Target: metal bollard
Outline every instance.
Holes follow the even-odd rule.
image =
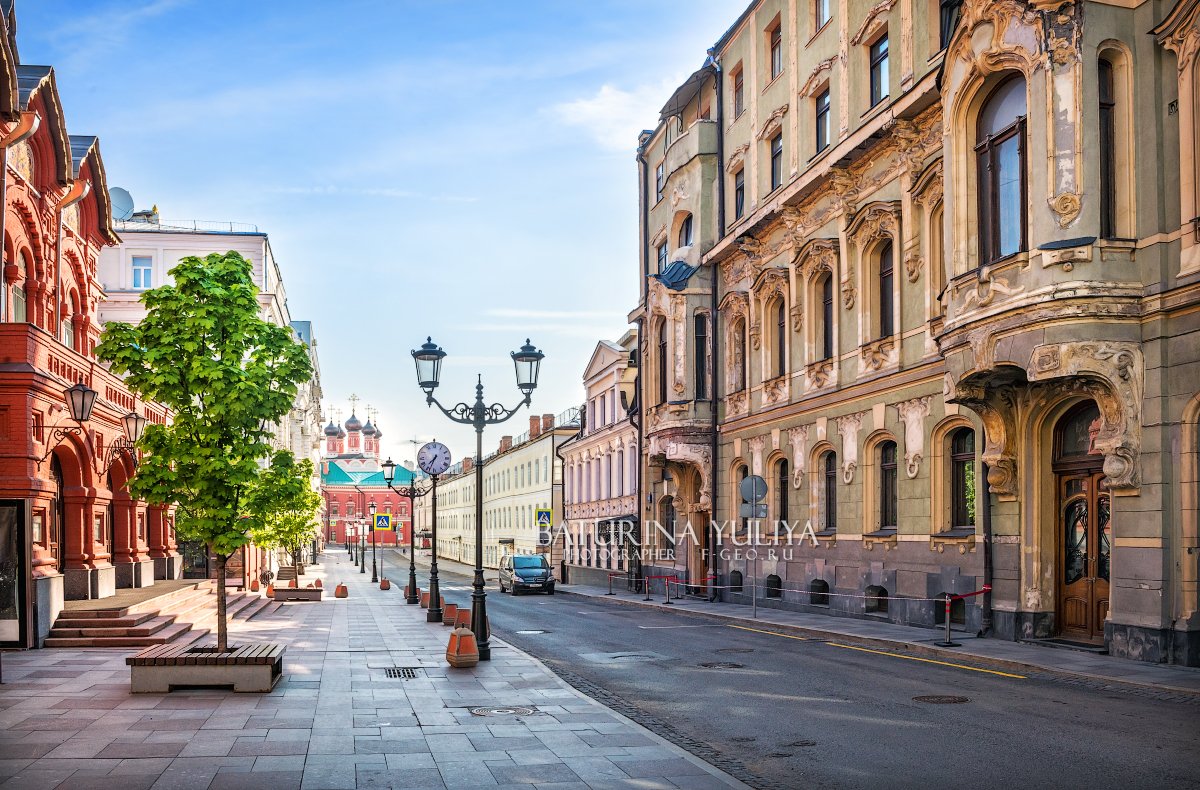
[[[942,642],[936,642],[935,645],[945,647],[958,647],[962,645],[951,640],[951,610],[952,598],[951,594],[947,593],[945,598],[944,609],[945,633],[945,640]]]
[[[608,590],[607,595],[614,595],[613,588],[613,578],[612,574],[608,574],[608,585],[609,589]]]
[[[756,576],[752,576],[751,588],[752,600],[752,617],[757,618],[757,593]]]
[[[670,595],[670,587],[671,579],[665,577],[664,582],[665,597],[664,604],[669,605],[671,604]]]
[[[643,581],[645,588],[645,596],[644,601],[651,601],[650,586],[650,578],[647,576],[643,576]]]

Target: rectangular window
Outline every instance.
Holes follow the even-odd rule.
[[[708,343],[707,315],[697,313],[694,317],[694,364],[695,396],[697,400],[707,399],[707,374],[706,363]]]
[[[780,132],[770,141],[771,181],[771,187],[772,191],[779,188],[782,184],[783,174],[783,147],[782,132]]]
[[[894,302],[893,296],[894,280],[893,249],[891,243],[886,243],[880,253],[879,262],[879,325],[881,338],[890,337],[894,334],[893,306]]]
[[[816,152],[821,152],[829,146],[831,137],[830,131],[831,101],[828,87],[816,99],[815,105],[816,109],[815,125],[816,135]]]
[[[1098,64],[1099,90],[1099,132],[1101,237],[1107,239],[1116,237],[1116,196],[1115,192],[1116,178],[1116,105],[1113,69],[1112,64],[1105,60],[1099,60]]]
[[[739,170],[734,177],[734,213],[735,219],[739,219],[744,216],[745,206],[745,173],[744,168]]]
[[[19,286],[13,286],[11,291],[12,295],[12,309],[11,320],[14,322],[27,322],[27,302],[24,288]]]
[[[771,80],[776,77],[783,71],[782,34],[782,28],[781,23],[777,22],[769,32],[770,72]]]
[[[834,328],[833,287],[833,277],[831,273],[824,278],[822,286],[822,360],[832,358],[834,350],[833,333]]]
[[[143,290],[152,288],[152,268],[153,258],[149,256],[138,256],[134,255],[131,260],[132,272],[132,287],[136,290]]]
[[[732,92],[733,90],[733,115],[735,119],[743,113],[745,108],[744,93],[744,70],[739,66],[733,74]]]
[[[665,162],[661,162],[656,166],[655,175],[655,188],[656,202],[660,201],[664,198],[665,178]]]
[[[831,15],[830,0],[814,0],[815,12],[815,30],[819,30],[830,21]]]
[[[897,447],[895,442],[884,442],[880,449],[880,519],[879,530],[895,531],[898,523],[897,514],[898,507],[897,496]]]
[[[837,461],[836,454],[828,451],[823,458],[823,511],[821,515],[821,530],[827,532],[836,532],[837,526]]]
[[[657,248],[657,259],[658,271],[661,273],[666,268],[668,255],[668,249],[666,241]]]
[[[951,38],[957,26],[961,13],[962,0],[940,0],[940,48],[945,49],[948,45]]]
[[[870,102],[872,107],[879,103],[889,95],[888,36],[884,35],[870,47]]]

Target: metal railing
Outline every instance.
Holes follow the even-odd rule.
[[[181,220],[141,220],[130,219],[126,220],[113,220],[116,231],[176,231],[214,233],[259,233],[258,225],[227,221]]]

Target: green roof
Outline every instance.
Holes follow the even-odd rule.
[[[321,474],[321,484],[330,486],[345,485],[354,485],[368,487],[385,487],[386,483],[382,471],[347,471],[335,460],[328,460],[321,465],[323,470],[328,465],[328,471]],[[414,478],[413,472],[402,466],[397,466],[393,485],[410,485]]]

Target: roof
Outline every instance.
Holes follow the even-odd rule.
[[[347,471],[335,460],[327,460],[328,472],[323,471],[321,477],[322,485],[337,486],[387,487],[382,470]],[[397,465],[393,485],[410,485],[414,479],[413,472],[402,466]],[[326,468],[323,463],[322,470]]]
[[[671,290],[681,291],[685,288],[689,279],[699,269],[680,260],[671,262],[661,273],[650,275]]]
[[[703,84],[710,74],[712,60],[708,59],[705,63],[677,88],[660,112],[660,121],[681,114],[683,110],[699,93]]]
[[[21,64],[16,67],[20,110],[27,111],[35,96],[41,95],[47,111],[45,121],[57,153],[55,175],[60,185],[67,186],[71,182],[72,151],[65,127],[65,121],[57,88],[53,67]]]
[[[71,172],[72,179],[77,179],[85,161],[91,156],[92,193],[96,202],[98,224],[101,235],[112,244],[120,243],[120,239],[113,230],[110,197],[106,182],[106,175],[99,149],[99,139],[94,136],[71,135],[68,138],[72,157]]]

